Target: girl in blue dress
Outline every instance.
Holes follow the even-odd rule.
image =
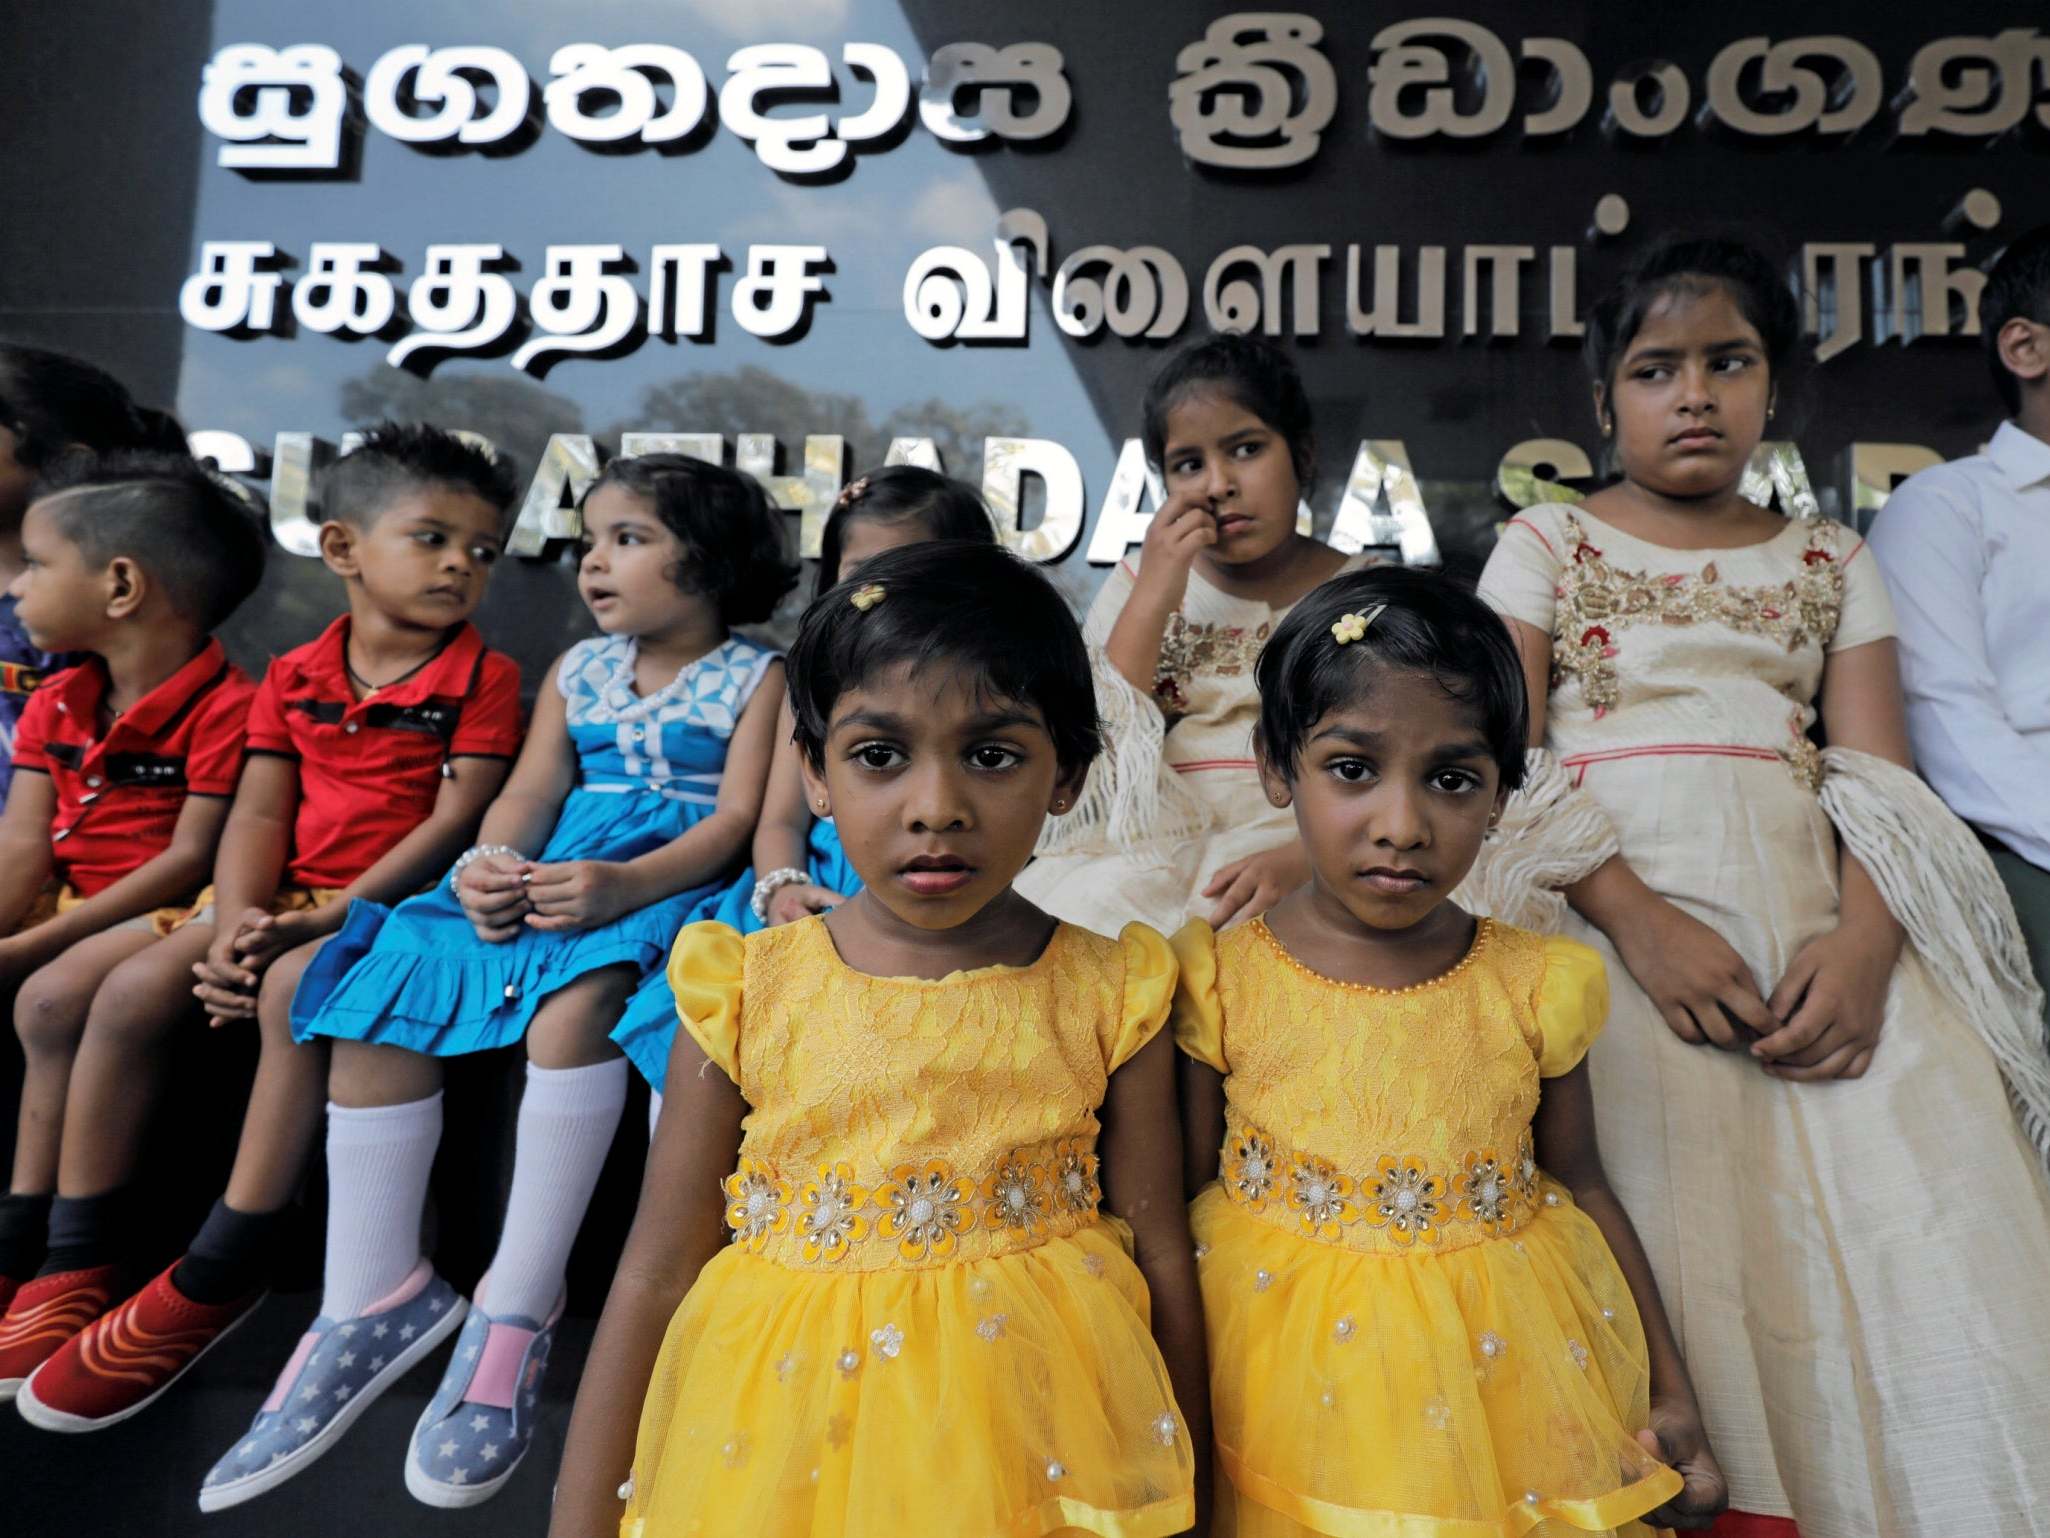
[[[585,498],[579,590],[602,634],[571,647],[549,670],[518,762],[471,848],[436,889],[387,910],[359,901],[294,996],[294,1034],[333,1038],[327,1154],[330,1188],[323,1304],[248,1433],[217,1463],[201,1492],[205,1510],[237,1504],[292,1477],[330,1448],[366,1405],[461,1325],[456,1351],[413,1436],[404,1474],[411,1493],[432,1506],[474,1505],[500,1489],[526,1452],[570,1250],[624,1107],[627,1065],[606,1033],[645,974],[659,970],[686,915],[723,882],[749,843],[769,775],[782,672],[779,656],[729,632],[731,625],[765,620],[798,575],[782,551],[781,519],[754,478],[678,455],[656,454],[613,462]],[[525,1042],[529,1061],[508,1209],[495,1261],[469,1305],[420,1253],[420,1220],[441,1125],[442,1059]]]
[[[787,699],[777,722],[778,747],[752,849],[753,863],[732,885],[700,903],[690,920],[717,920],[744,934],[790,922],[835,907],[860,889],[861,879],[845,856],[834,823],[807,803]],[[862,475],[843,488],[824,527],[813,595],[815,600],[883,551],[927,541],[995,542],[994,524],[980,495],[968,484],[922,467],[901,464]],[[663,968],[649,973],[612,1036],[660,1097],[679,1015]]]

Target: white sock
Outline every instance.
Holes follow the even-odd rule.
[[[328,1104],[327,1156],[330,1186],[322,1313],[333,1320],[356,1316],[397,1289],[419,1262],[421,1220],[429,1179],[442,1128],[442,1093],[424,1099],[385,1107],[352,1108]]]
[[[651,1143],[661,1114],[663,1102],[663,1095],[659,1092],[651,1092],[648,1119],[648,1129]]]
[[[526,1087],[519,1114],[514,1170],[506,1217],[483,1305],[491,1316],[519,1315],[545,1323],[561,1291],[569,1253],[582,1222],[624,1108],[629,1064],[622,1057],[579,1068],[551,1070],[528,1064]]]

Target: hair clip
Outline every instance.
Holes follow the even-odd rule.
[[[848,507],[866,495],[870,488],[870,479],[866,476],[861,476],[844,486],[836,500],[836,507]]]
[[[1349,613],[1344,615],[1330,627],[1335,642],[1342,646],[1361,640],[1366,634],[1370,626],[1388,606],[1384,603],[1376,606],[1365,613]]]
[[[885,596],[885,589],[880,583],[869,583],[856,590],[851,596],[851,602],[856,609],[865,613],[881,602]]]

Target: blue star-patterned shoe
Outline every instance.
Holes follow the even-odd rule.
[[[291,1479],[330,1450],[367,1406],[447,1337],[460,1323],[468,1305],[424,1259],[393,1294],[351,1319],[317,1318],[302,1339],[244,1438],[215,1464],[204,1480],[199,1499],[201,1511],[212,1512],[239,1505]]]
[[[489,1276],[478,1283],[477,1295],[440,1386],[414,1428],[405,1471],[408,1490],[421,1502],[443,1508],[469,1507],[490,1499],[510,1478],[529,1447],[537,1417],[539,1386],[565,1302],[560,1296],[545,1323],[520,1315],[490,1315],[485,1306]]]

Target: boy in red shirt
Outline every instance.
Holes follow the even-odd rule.
[[[57,1138],[81,1014],[67,1005],[125,959],[151,947],[171,917],[184,911],[207,877],[240,769],[252,685],[209,633],[258,585],[267,542],[254,514],[232,492],[185,456],[151,455],[62,459],[38,487],[21,525],[26,564],[9,588],[19,619],[39,649],[90,652],[88,661],[54,676],[32,695],[17,727],[13,786],[0,826],[0,974],[0,993],[12,993],[26,1064],[10,1194],[0,1200],[0,1295],[11,1298],[42,1252],[57,1172]]]
[[[469,624],[499,554],[515,484],[509,462],[439,429],[384,425],[327,471],[320,488],[322,557],[345,583],[350,609],[321,635],[272,663],[250,709],[247,760],[221,842],[210,903],[191,924],[115,969],[91,999],[71,1074],[57,1200],[91,1210],[61,1254],[53,1216],[51,1257],[0,1322],[0,1390],[21,1379],[21,1413],[46,1429],[80,1431],[104,1427],[141,1410],[259,1302],[269,1248],[321,1124],[327,1056],[320,1044],[293,1045],[288,1008],[300,974],[358,897],[392,904],[433,879],[467,848],[521,741],[518,670]],[[123,1253],[117,1200],[140,1155],[137,1100],[151,1095],[166,1036],[190,1011],[195,991],[214,1021],[257,1020],[262,1051],[231,1182],[184,1258],[106,1316]],[[38,1327],[25,1304],[51,1317]]]

